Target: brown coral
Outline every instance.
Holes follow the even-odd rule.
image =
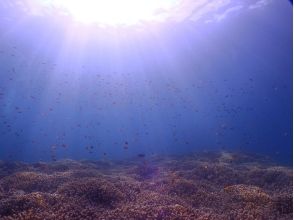
[[[225,192],[229,194],[233,197],[237,199],[240,199],[247,202],[264,203],[262,204],[270,202],[270,196],[261,189],[259,187],[240,184],[238,185],[234,185],[225,187],[224,190]]]
[[[142,160],[111,162],[79,161],[67,160],[50,163],[25,164],[22,168],[18,163],[0,163],[0,219],[7,220],[15,219],[76,220],[82,219],[89,220],[127,219],[174,220],[191,219],[204,220],[233,219],[258,219],[281,220],[292,219],[292,169],[285,167],[279,167],[248,155],[227,154],[219,153],[205,153],[201,154],[192,154],[187,156],[157,157],[148,161]]]
[[[26,192],[54,192],[57,188],[60,183],[64,182],[67,178],[60,174],[49,175],[40,173],[32,172],[19,172],[12,175],[5,177],[0,180],[0,186],[7,191],[12,190],[10,189],[17,190],[22,190]]]
[[[74,181],[67,183],[63,185],[58,189],[57,193],[68,197],[72,197],[76,199],[85,199],[90,202],[94,204],[112,205],[116,202],[120,200],[124,197],[124,194],[117,189],[112,183],[105,180],[101,180],[92,178],[94,179],[89,179],[82,181]]]

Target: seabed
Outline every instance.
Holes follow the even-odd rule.
[[[278,165],[263,157],[245,154],[222,152],[203,152],[188,155],[174,156],[154,156],[146,157],[142,155],[132,160],[120,161],[81,161],[67,160],[45,163],[0,162],[0,219],[40,219],[44,220],[107,219],[138,219],[142,220],[149,219],[161,220],[166,219],[197,219],[201,220],[244,219],[293,219],[292,200],[292,168]]]

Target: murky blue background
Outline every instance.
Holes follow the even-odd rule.
[[[224,150],[242,152],[249,152],[269,155],[284,163],[291,163],[292,159],[292,5],[287,1],[273,1],[261,8],[254,10],[241,10],[218,22],[207,22],[203,19],[197,22],[185,21],[175,24],[155,25],[140,29],[130,28],[100,28],[69,23],[52,18],[22,16],[18,12],[2,10],[0,20],[0,159],[29,161],[52,160],[64,158],[81,159],[100,159],[105,158],[116,159],[132,157],[140,153],[148,155],[183,153],[206,150]]]

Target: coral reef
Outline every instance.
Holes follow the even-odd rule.
[[[158,168],[144,161],[144,162],[140,164],[134,169],[134,173],[138,176],[138,179],[146,179],[151,178],[157,174],[158,172]]]
[[[124,194],[117,189],[111,182],[94,178],[92,180],[91,178],[81,182],[81,181],[78,180],[67,183],[63,185],[58,189],[57,193],[65,196],[70,198],[68,199],[79,200],[86,200],[92,204],[98,204],[113,205],[116,201],[121,200],[124,196]]]
[[[291,194],[288,194],[284,195],[280,195],[274,198],[273,199],[274,209],[280,214],[289,214],[293,213],[293,196]]]
[[[7,220],[40,220],[76,220],[115,219],[138,220],[142,219],[167,220],[189,220],[193,219],[202,220],[235,219],[267,219],[272,220],[279,219],[284,220],[293,218],[292,175],[292,168],[279,166],[264,158],[251,155],[222,152],[205,152],[186,156],[154,157],[124,161],[80,161],[66,160],[49,163],[42,162],[30,164],[15,162],[0,162],[0,219]]]
[[[18,172],[16,173],[6,177],[1,178],[1,187],[5,190],[7,191],[12,190],[22,190],[26,192],[52,192],[56,191],[57,187],[63,182],[67,179],[64,175],[67,175],[62,173],[57,173],[53,175],[49,175],[35,172]]]
[[[227,193],[231,195],[234,199],[243,201],[248,202],[252,202],[260,204],[262,204],[270,202],[270,196],[258,187],[254,186],[250,186],[241,184],[237,185],[234,185],[225,187],[224,190]]]

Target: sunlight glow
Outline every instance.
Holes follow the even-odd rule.
[[[103,25],[132,25],[137,24],[141,22],[156,21],[160,21],[166,19],[168,16],[169,12],[175,5],[177,1],[175,0],[46,0],[46,4],[51,6],[61,11],[66,14],[71,16],[74,20],[85,23],[95,23]]]

